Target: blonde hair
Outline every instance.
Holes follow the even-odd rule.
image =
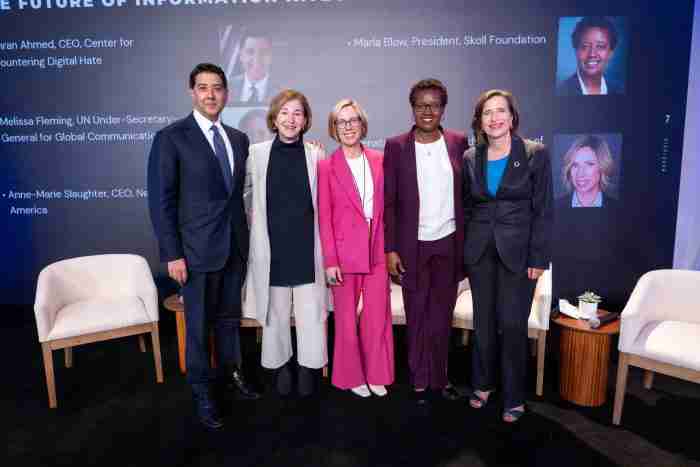
[[[357,113],[361,123],[362,128],[361,137],[360,139],[364,139],[368,132],[368,118],[366,113],[362,107],[354,99],[345,98],[337,102],[330,113],[328,119],[328,133],[331,138],[340,143],[340,140],[338,136],[337,125],[336,121],[339,113],[346,107],[351,107]]]
[[[576,139],[563,157],[562,175],[562,181],[567,191],[572,193],[573,189],[573,185],[570,174],[575,158],[577,152],[583,148],[590,148],[595,154],[600,167],[600,188],[602,192],[606,192],[612,185],[612,178],[615,168],[615,164],[609,147],[605,139],[595,135],[584,135]]]
[[[305,134],[311,127],[312,123],[312,115],[310,106],[305,95],[298,91],[291,89],[285,89],[272,98],[266,120],[269,130],[274,133],[278,132],[275,122],[282,107],[287,103],[293,100],[298,100],[303,107],[306,121],[304,126],[301,131],[301,135]]]

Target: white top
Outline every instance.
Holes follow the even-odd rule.
[[[374,189],[371,170],[367,159],[363,151],[360,157],[354,158],[345,158],[349,166],[355,182],[355,186],[358,191],[366,220],[371,221],[373,214],[373,201]]]
[[[589,94],[583,81],[580,74],[580,72],[577,68],[577,75],[582,93],[584,95],[589,95]],[[608,91],[606,81],[604,76],[601,76],[601,90],[600,95],[607,95]]]
[[[454,180],[452,167],[449,158],[446,144],[443,135],[436,142],[425,144],[415,142],[418,189],[419,193],[419,215],[418,240],[425,241],[431,241],[441,239],[455,232]]]
[[[211,128],[213,124],[217,127],[226,147],[227,155],[233,175],[234,166],[233,155],[233,149],[229,140],[227,134],[222,125],[220,118],[215,122],[213,122],[201,114],[198,110],[194,109],[193,114],[195,119],[206,138],[213,151],[215,152],[214,142],[213,140],[214,136]]]
[[[247,102],[250,98],[252,93],[251,90],[251,86],[254,86],[257,92],[258,99],[262,102],[266,96],[268,81],[269,83],[269,75],[267,75],[261,80],[253,82],[248,79],[247,74],[244,74],[244,78],[243,87],[240,100],[243,102]]]

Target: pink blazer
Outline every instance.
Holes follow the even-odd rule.
[[[380,152],[362,147],[370,166],[374,189],[372,228],[371,236],[364,216],[359,194],[350,169],[340,147],[328,158],[318,162],[318,188],[319,226],[325,268],[339,266],[342,273],[369,273],[372,267],[385,262],[384,243],[384,199],[383,156]]]

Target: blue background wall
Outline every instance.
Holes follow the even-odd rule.
[[[554,261],[555,295],[570,298],[589,288],[598,291],[611,309],[622,305],[637,278],[648,269],[672,265],[687,85],[693,2],[622,1],[618,2],[533,0],[479,2],[374,0],[245,2],[230,0],[225,4],[140,6],[137,0],[126,0],[122,6],[105,7],[98,0],[93,8],[19,8],[19,0],[5,0],[9,9],[0,9],[0,43],[78,39],[79,48],[0,50],[0,77],[6,90],[0,101],[0,213],[1,303],[32,303],[37,274],[43,266],[65,257],[111,252],[133,252],[146,256],[157,275],[163,275],[146,209],[145,170],[151,135],[165,124],[157,122],[182,118],[192,109],[186,82],[191,67],[202,61],[221,63],[220,32],[230,24],[236,32],[249,27],[270,32],[274,49],[272,72],[282,84],[298,88],[309,96],[316,120],[310,135],[334,147],[325,134],[325,120],[335,101],[351,95],[364,105],[371,119],[367,145],[382,148],[384,139],[411,127],[408,88],[419,79],[431,76],[444,80],[450,91],[444,126],[467,131],[476,97],[482,90],[498,87],[512,90],[518,99],[523,136],[541,138],[552,150],[552,158],[560,158],[554,136],[591,133],[620,135],[619,161],[623,178],[619,191],[620,212],[590,209],[557,218]],[[626,95],[601,97],[555,97],[560,18],[608,14],[624,24],[625,55],[622,67],[626,77]],[[56,67],[13,66],[17,59],[54,59],[67,56],[99,57],[103,64]],[[144,139],[121,142],[55,142],[59,133],[145,135]],[[36,199],[36,191],[105,191],[105,198],[75,199]],[[459,38],[458,47],[411,47],[411,36]],[[16,119],[37,121],[37,116],[72,118],[74,125],[16,126]],[[131,47],[85,48],[84,39],[130,41]],[[505,45],[488,41],[490,37],[530,36],[535,44]],[[12,137],[42,133],[51,136],[52,142],[9,143]],[[118,124],[78,124],[79,116],[121,118]],[[408,47],[384,47],[384,37],[409,40]],[[157,117],[154,123],[127,123],[126,116]],[[381,47],[361,47],[359,39],[378,39]],[[47,214],[18,214],[16,209],[36,207]],[[33,199],[10,198],[11,192],[32,193]],[[486,34],[486,45],[473,44]]]

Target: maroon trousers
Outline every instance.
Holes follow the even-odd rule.
[[[457,292],[455,257],[456,252],[454,233],[444,238],[433,241],[419,241],[417,253],[416,290],[402,289],[406,317],[410,382],[416,389],[442,389],[448,384],[447,373],[447,363],[451,328]]]

